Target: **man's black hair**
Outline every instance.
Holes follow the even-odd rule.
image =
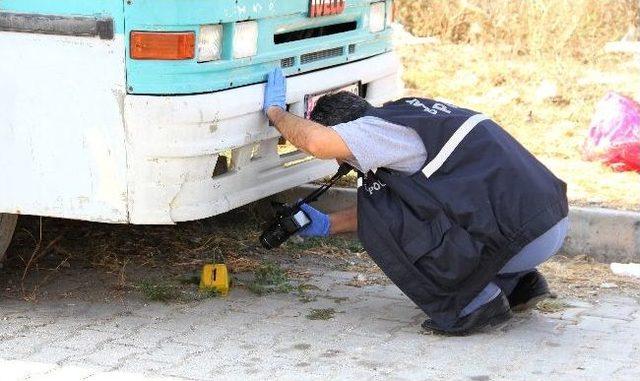
[[[317,102],[310,116],[312,120],[326,126],[332,126],[361,118],[369,107],[371,107],[369,103],[364,99],[350,92],[344,91],[332,94],[328,94],[320,98]]]

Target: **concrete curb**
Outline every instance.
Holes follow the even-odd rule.
[[[640,213],[636,212],[614,210],[601,208],[571,207],[569,215],[571,224],[568,236],[562,250],[568,256],[586,255],[600,262],[640,262]],[[331,212],[355,205],[356,201],[356,189],[335,187],[329,190],[315,205],[324,211]],[[283,200],[295,200],[303,197],[318,187],[314,185],[304,185],[282,193],[277,197]]]

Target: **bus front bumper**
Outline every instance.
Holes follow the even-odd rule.
[[[279,132],[270,126],[262,111],[264,84],[257,84],[209,94],[170,96],[126,95],[124,103],[124,120],[126,129],[128,202],[129,222],[137,224],[166,224],[203,218],[218,214],[296,186],[328,175],[337,168],[334,160],[324,161],[308,158],[304,153],[296,152],[282,155],[278,153]],[[319,93],[357,82],[367,85],[366,97],[373,104],[380,104],[397,96],[399,88],[398,61],[394,53],[386,53],[375,57],[289,78],[287,82],[287,102],[292,112],[302,115],[305,95]],[[221,155],[231,159],[225,173],[214,172]]]

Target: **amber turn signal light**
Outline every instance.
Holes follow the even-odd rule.
[[[195,32],[151,32],[133,31],[130,35],[130,55],[132,59],[169,60],[176,60],[193,59],[195,56]]]

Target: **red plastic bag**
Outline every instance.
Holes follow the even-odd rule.
[[[599,160],[618,171],[627,171],[632,170],[640,172],[640,105],[634,100],[614,92],[609,92],[598,104],[590,126],[589,135],[583,147],[584,156],[588,160]]]

